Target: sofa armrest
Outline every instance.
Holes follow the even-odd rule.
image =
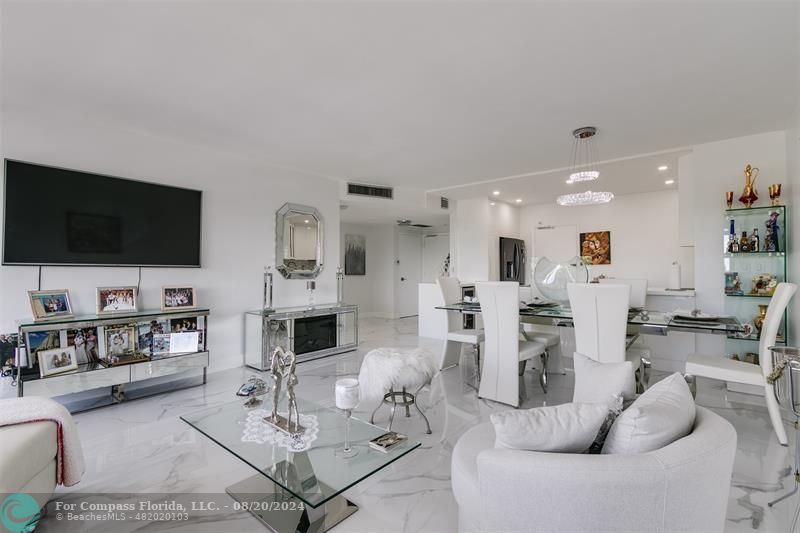
[[[482,511],[483,529],[489,531],[585,531],[589,532],[618,531],[642,532],[660,530],[663,520],[666,478],[663,464],[654,457],[647,455],[593,455],[548,453],[512,450],[490,449],[478,454],[478,473]]]

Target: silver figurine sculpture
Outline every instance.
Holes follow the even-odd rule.
[[[292,435],[301,434],[306,430],[299,422],[299,414],[294,389],[298,382],[296,374],[296,355],[291,351],[284,351],[282,347],[277,347],[273,352],[270,368],[271,376],[274,383],[273,392],[273,405],[271,415],[264,420],[269,424],[282,432]],[[285,376],[288,401],[288,407],[287,418],[277,414],[282,385]]]

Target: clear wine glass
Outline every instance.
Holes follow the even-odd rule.
[[[353,411],[359,404],[359,383],[357,379],[351,378],[344,378],[336,381],[335,389],[336,407],[344,411],[346,416],[345,431],[345,438],[344,447],[335,451],[335,456],[347,459],[354,457],[358,454],[358,450],[350,446],[350,438],[349,434],[350,426],[350,419]]]

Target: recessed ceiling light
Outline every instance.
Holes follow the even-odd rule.
[[[496,190],[491,193],[495,196],[498,196],[500,193],[500,191]]]
[[[520,198],[518,198],[514,201],[517,203],[522,203],[523,200]]]
[[[664,171],[668,170],[669,167],[666,165],[662,165],[658,167],[658,170],[663,172]]]
[[[668,179],[670,180],[665,180],[664,184],[669,185],[673,184],[676,182],[672,179]]]
[[[490,206],[494,206],[497,204],[494,202],[490,202],[489,206],[490,204]]]

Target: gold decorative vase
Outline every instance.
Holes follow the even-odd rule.
[[[768,305],[764,304],[759,304],[759,312],[757,316],[753,320],[753,324],[757,331],[760,336],[763,325],[764,319],[765,321]]]
[[[744,204],[746,208],[750,208],[758,199],[758,195],[755,186],[755,181],[759,173],[759,169],[748,164],[746,167],[744,172],[745,176],[745,186],[741,195],[739,201]]]

